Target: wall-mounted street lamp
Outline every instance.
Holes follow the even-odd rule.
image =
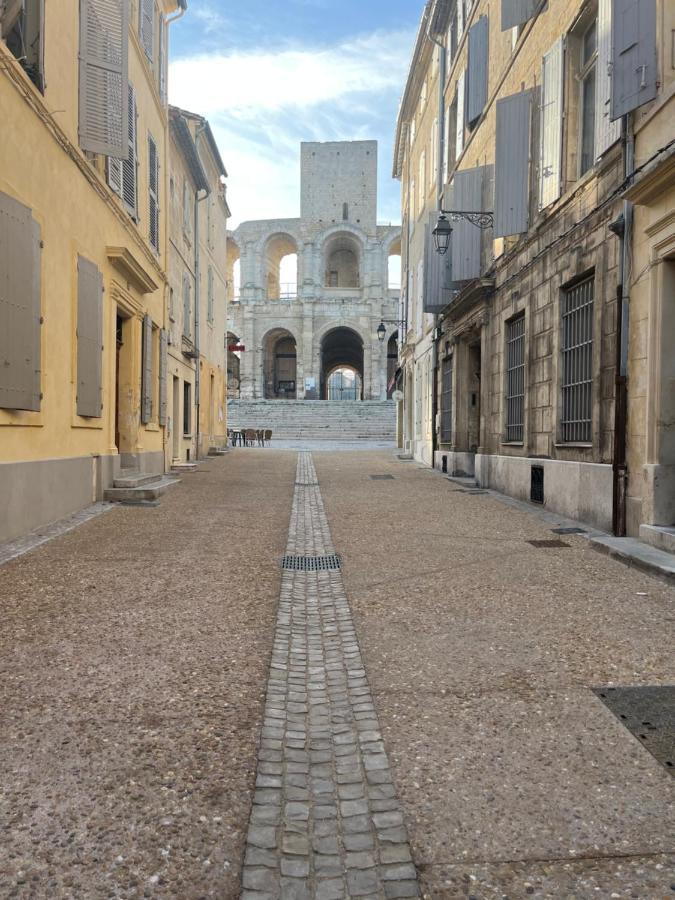
[[[432,232],[434,239],[436,252],[442,255],[446,254],[449,247],[452,230],[451,222],[466,220],[477,227],[483,229],[493,227],[493,212],[478,212],[451,210],[441,210],[436,227]]]
[[[379,342],[383,343],[386,337],[387,330],[386,325],[388,324],[392,324],[397,326],[400,338],[404,331],[404,322],[399,320],[386,320],[382,319],[376,331]]]

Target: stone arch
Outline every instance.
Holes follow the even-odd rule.
[[[267,237],[265,241],[262,255],[264,279],[263,284],[267,300],[290,299],[297,297],[298,271],[298,243],[295,237],[287,232],[278,232]]]
[[[385,246],[387,257],[387,284],[389,290],[400,290],[401,286],[401,254],[402,252],[401,235],[397,234]]]
[[[227,302],[234,302],[239,300],[241,288],[241,251],[236,239],[228,233],[226,247],[226,280]]]
[[[353,370],[360,378],[360,394],[358,399],[363,399],[364,381],[365,344],[361,335],[357,330],[347,326],[340,324],[326,328],[320,338],[321,380],[321,390],[320,395],[322,399],[328,399],[328,379],[333,372],[342,369]]]
[[[296,339],[292,332],[282,327],[276,327],[267,332],[262,342],[263,360],[264,399],[297,399],[297,344]]]
[[[363,237],[357,229],[347,226],[329,230],[325,235],[322,242],[323,278],[323,283],[326,288],[359,289],[363,283],[362,271],[363,267],[364,245]]]

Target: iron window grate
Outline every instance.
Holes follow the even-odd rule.
[[[675,685],[664,685],[660,686],[640,686],[596,688],[593,692],[633,735],[671,774],[675,774]]]
[[[562,401],[561,434],[563,442],[586,443],[591,441],[592,393],[593,312],[594,300],[594,279],[590,278],[566,291],[562,299]]]
[[[287,555],[282,558],[282,569],[289,571],[339,571],[341,568],[341,557],[337,554],[329,554],[331,555],[315,556]]]
[[[448,444],[452,444],[452,404],[453,382],[453,357],[449,356],[444,359],[442,363],[442,383],[441,406],[441,442]]]
[[[506,441],[522,442],[524,435],[525,366],[525,315],[521,315],[507,323],[507,374],[506,397]]]

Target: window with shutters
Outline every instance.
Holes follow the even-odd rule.
[[[159,175],[159,157],[156,144],[152,136],[148,133],[148,166],[149,206],[149,240],[154,249],[159,253],[160,249],[160,220],[159,187],[160,182]]]
[[[184,273],[183,280],[183,334],[187,339],[191,338],[192,330],[191,324],[192,316],[191,281],[188,273]]]
[[[78,297],[76,338],[77,342],[77,374],[76,411],[79,416],[97,418],[102,415],[102,351],[103,329],[103,276],[94,263],[82,257],[78,257],[77,270],[78,281],[77,290]]]
[[[443,181],[447,181],[447,177],[453,172],[457,157],[457,90],[455,92],[454,98],[447,111],[447,130],[448,138],[446,144],[446,177]]]
[[[40,225],[33,219],[31,210],[8,195],[0,192],[0,409],[40,411],[41,400],[41,246]]]
[[[506,441],[522,443],[524,438],[525,382],[525,315],[523,313],[506,323]]]
[[[122,200],[127,210],[134,220],[138,220],[137,184],[138,176],[137,127],[137,109],[134,88],[129,83],[128,88],[128,102],[126,106],[127,116],[127,158],[122,160],[109,156],[107,160],[107,171],[108,183],[111,188]]]
[[[158,87],[162,103],[166,104],[168,100],[167,89],[168,41],[168,37],[166,21],[164,15],[160,13],[158,21],[158,63],[157,67]]]
[[[581,39],[578,80],[580,87],[580,159],[579,174],[583,175],[595,163],[595,133],[597,58],[597,24],[595,18],[584,32]]]
[[[561,302],[562,397],[561,438],[564,443],[589,443],[592,438],[592,399],[594,278],[591,277],[563,291]]]
[[[25,72],[38,89],[44,94],[45,88],[44,57],[44,40],[45,0],[0,0],[0,27],[1,35],[10,51],[20,63]]]
[[[494,216],[494,237],[506,237],[527,232],[529,224],[530,169],[531,116],[533,101],[533,90],[527,90],[499,99],[496,105],[496,150]]]
[[[192,231],[193,197],[190,184],[186,177],[183,184],[183,230],[186,237],[191,237]]]
[[[457,161],[463,152],[464,146],[465,105],[465,90],[466,70],[463,70],[460,74],[457,81],[455,98],[456,108],[456,135],[455,158]]]
[[[436,184],[438,151],[438,119],[434,119],[431,135],[431,157],[429,169],[429,191],[431,192]]]
[[[440,439],[443,444],[452,444],[452,416],[453,406],[452,402],[453,386],[453,357],[451,353],[443,359],[442,364],[441,412]]]
[[[141,44],[148,60],[152,63],[154,58],[155,30],[155,0],[140,0],[139,5],[139,14],[138,31]]]
[[[563,85],[564,73],[564,45],[561,37],[543,57],[542,66],[542,95],[540,114],[539,208],[543,209],[559,198],[561,192],[562,164]]]
[[[207,321],[211,324],[213,324],[214,318],[214,276],[212,267],[209,265],[207,273]]]
[[[481,16],[470,28],[468,38],[468,61],[466,90],[467,94],[466,103],[466,121],[469,126],[473,127],[482,114],[487,102],[488,82],[488,46],[489,28],[487,16]]]
[[[141,382],[141,422],[146,425],[152,420],[154,405],[154,394],[153,373],[158,370],[155,367],[155,358],[153,336],[153,323],[150,315],[145,315],[143,319],[142,334],[142,359]]]

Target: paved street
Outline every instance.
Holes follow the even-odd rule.
[[[244,449],[207,462],[168,493],[158,509],[116,508],[0,567],[0,898],[236,898],[292,897],[407,897],[418,891],[432,898],[609,897],[661,898],[675,895],[673,778],[591,692],[593,686],[671,684],[675,589],[595,552],[582,536],[563,536],[563,548],[536,548],[527,541],[556,538],[537,514],[508,507],[489,495],[464,493],[457,484],[386,451],[339,453]],[[342,567],[308,572],[280,566],[282,556],[342,556]]]

